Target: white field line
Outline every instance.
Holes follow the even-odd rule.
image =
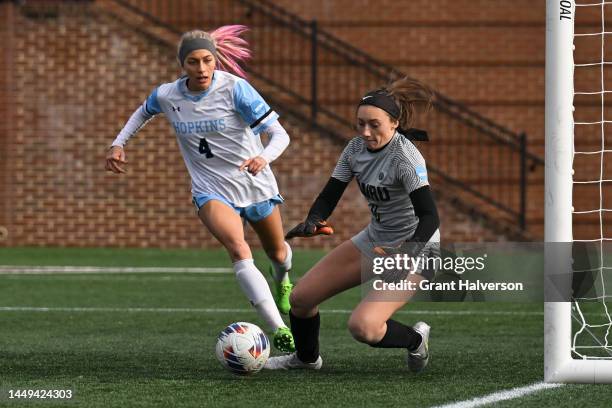
[[[0,312],[125,312],[129,313],[140,312],[163,313],[255,313],[255,309],[227,308],[166,308],[144,307],[129,307],[125,308],[109,307],[41,307],[19,306],[6,306],[0,308]],[[409,315],[480,315],[489,316],[493,315],[514,316],[519,316],[542,315],[541,312],[486,311],[420,310],[408,311],[410,310],[400,310],[395,313]],[[322,309],[320,313],[327,314],[349,314],[353,311],[349,309]]]
[[[80,281],[89,282],[137,282],[141,283],[146,282],[194,282],[198,283],[223,282],[233,281],[235,279],[232,275],[223,273],[221,274],[193,274],[183,275],[177,274],[156,276],[152,274],[125,275],[117,273],[118,274],[102,274],[98,275],[90,274],[83,275],[69,274],[60,274],[52,275],[48,274],[42,275],[36,274],[18,274],[4,275],[0,274],[0,279],[17,281],[26,279],[36,279],[37,282],[45,281],[62,282],[76,282]]]
[[[120,308],[114,307],[25,307],[0,307],[0,312],[119,312],[136,313],[141,312],[164,313],[242,313],[255,312],[255,310],[249,309],[210,308],[161,308],[139,307]]]
[[[129,273],[195,273],[199,274],[214,273],[233,273],[232,268],[222,267],[112,267],[74,266],[22,266],[0,265],[0,275],[31,274],[106,274]]]
[[[485,396],[463,401],[437,406],[432,408],[473,408],[504,401],[515,399],[547,389],[554,389],[562,386],[565,384],[557,384],[540,382],[527,386],[514,388],[509,390],[496,392]]]

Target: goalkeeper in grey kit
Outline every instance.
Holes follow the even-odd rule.
[[[330,297],[362,283],[362,256],[370,260],[390,252],[390,248],[401,248],[413,256],[434,256],[439,254],[439,217],[429,185],[425,161],[411,140],[427,140],[427,133],[411,128],[417,114],[429,110],[434,94],[429,88],[414,79],[402,78],[383,88],[367,93],[360,101],[357,110],[357,127],[359,135],[351,140],[342,152],[332,176],[313,204],[305,221],[291,230],[285,238],[302,237],[334,233],[326,221],[333,211],[350,181],[355,177],[362,193],[367,200],[371,213],[371,221],[366,228],[328,253],[298,282],[290,296],[290,319],[297,352],[288,355],[270,358],[265,365],[266,369],[322,368],[322,359],[319,353],[319,331],[320,321],[318,305]],[[428,341],[430,328],[425,322],[419,322],[411,327],[392,319],[392,315],[406,304],[415,291],[405,291],[400,299],[380,301],[380,296],[372,291],[354,309],[348,321],[348,328],[355,340],[380,348],[403,348],[408,350],[407,364],[414,373],[423,370],[429,361]],[[405,280],[417,283],[424,279],[431,280],[436,271],[426,268],[402,276]]]

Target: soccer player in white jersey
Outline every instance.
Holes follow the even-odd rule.
[[[247,27],[234,25],[221,27],[210,33],[198,30],[184,33],[178,45],[178,61],[186,74],[175,81],[158,86],[132,115],[113,143],[107,155],[106,169],[115,173],[124,173],[125,156],[124,145],[148,120],[161,113],[165,114],[175,131],[179,147],[191,178],[191,193],[201,221],[228,251],[239,285],[252,304],[274,333],[274,344],[280,351],[289,352],[295,349],[291,332],[284,323],[279,312],[287,313],[289,309],[288,297],[292,287],[288,274],[291,267],[291,249],[284,239],[281,217],[277,205],[284,202],[269,164],[283,152],[289,143],[289,136],[277,120],[278,116],[244,78],[244,73],[237,63],[251,56],[246,41],[239,36]],[[258,235],[263,247],[272,263],[272,272],[276,286],[276,305],[266,279],[254,264],[252,253],[244,237],[242,217],[249,222]],[[260,138],[261,131],[270,134],[269,143],[264,148]]]
[[[429,110],[433,95],[431,90],[416,80],[404,78],[392,83],[389,87],[370,92],[363,97],[357,109],[357,127],[360,135],[351,140],[344,150],[330,179],[312,206],[306,220],[290,231],[286,238],[311,236],[318,233],[328,234],[334,231],[326,223],[351,179],[356,178],[362,193],[368,202],[371,212],[371,221],[365,229],[327,254],[298,282],[290,297],[290,319],[297,352],[288,355],[270,358],[264,366],[269,369],[291,369],[295,368],[320,369],[322,365],[318,339],[320,322],[318,305],[332,296],[362,283],[362,276],[370,278],[371,274],[362,275],[362,262],[390,252],[390,248],[402,248],[410,256],[439,256],[439,217],[429,186],[425,161],[411,140],[427,140],[427,133],[411,128],[415,114]],[[425,322],[418,322],[412,328],[390,318],[396,311],[406,304],[415,291],[406,289],[397,296],[381,297],[381,293],[370,291],[353,311],[348,322],[348,328],[355,339],[374,347],[408,349],[407,365],[414,373],[423,370],[429,361],[428,343],[430,328]],[[400,277],[416,286],[423,279],[432,279],[435,272],[428,263]]]

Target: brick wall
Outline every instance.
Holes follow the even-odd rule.
[[[0,52],[0,119],[0,163],[0,245],[9,239],[6,234],[10,229],[11,218],[9,206],[10,202],[9,197],[10,193],[9,186],[10,150],[12,136],[14,136],[17,123],[15,104],[14,84],[11,80],[13,66],[12,66],[14,51],[14,7],[7,3],[0,3],[0,37],[2,41],[2,46]]]
[[[47,2],[19,8],[12,3],[1,3],[3,23],[0,34],[11,41],[0,69],[3,79],[10,71],[11,83],[3,82],[0,110],[14,109],[11,117],[3,125],[0,148],[5,177],[0,183],[5,224],[9,227],[10,237],[0,245],[203,247],[218,245],[200,224],[190,203],[189,180],[169,125],[161,118],[154,119],[130,143],[127,149],[129,174],[117,176],[103,170],[106,148],[132,112],[158,83],[174,80],[178,72],[173,54],[158,37],[144,33],[136,26],[124,25],[116,15],[105,12],[94,3]],[[328,178],[342,145],[307,130],[285,116],[282,121],[292,137],[290,148],[273,166],[287,204],[282,207],[285,229],[302,219],[315,196]],[[339,233],[330,239],[301,240],[300,246],[331,246],[349,237],[368,222],[368,210],[356,187],[352,184],[331,220]],[[439,202],[445,240],[495,240],[503,237],[453,207],[450,201],[443,199]],[[442,81],[445,76],[460,78],[460,72],[442,64],[431,81]],[[471,83],[444,79],[459,90]],[[520,77],[521,71],[510,68],[508,78]],[[485,101],[489,94],[478,90],[477,96]],[[505,114],[497,105],[491,103],[489,108]],[[14,88],[13,95],[7,91],[7,84]],[[324,2],[320,9],[329,9],[329,3]]]
[[[321,27],[378,59],[388,63],[415,77],[423,80],[451,98],[458,100],[479,111],[484,108],[490,118],[518,132],[525,131],[529,136],[530,143],[536,149],[543,144],[544,126],[543,116],[544,96],[545,24],[545,3],[526,0],[507,2],[479,0],[454,1],[448,0],[399,2],[384,0],[374,2],[345,0],[297,2],[289,0],[276,0],[278,5],[306,19],[317,19]],[[525,118],[531,109],[539,111],[533,117]]]

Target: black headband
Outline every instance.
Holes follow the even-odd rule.
[[[371,105],[379,108],[383,110],[396,120],[398,120],[400,116],[400,110],[399,106],[395,103],[394,99],[384,90],[378,90],[369,92],[363,97],[359,103],[359,106],[364,105]]]
[[[386,90],[375,90],[367,93],[360,101],[359,106],[364,105],[369,105],[377,107],[383,110],[396,120],[399,120],[400,114],[400,108]],[[410,140],[421,141],[427,141],[429,140],[427,132],[423,130],[413,128],[405,129],[398,128],[397,131]]]
[[[191,39],[187,39],[183,41],[180,47],[178,55],[181,66],[183,65],[186,58],[189,54],[195,50],[201,49],[205,49],[210,51],[216,57],[216,49],[213,42],[207,39],[203,38],[193,38]]]

